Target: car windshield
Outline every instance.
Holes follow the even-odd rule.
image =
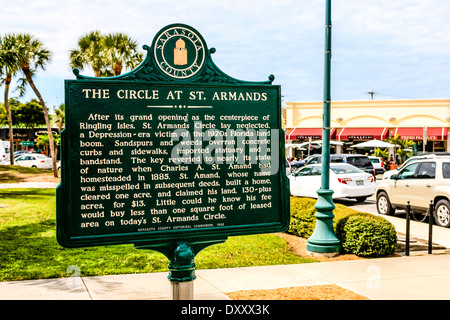
[[[341,174],[358,173],[363,173],[363,171],[351,165],[340,165],[338,166],[330,166],[330,169],[336,174]]]
[[[297,171],[296,174],[298,176],[302,176],[309,175],[312,169],[312,167],[306,167],[304,168],[303,168]]]
[[[420,159],[419,157],[412,157],[408,159],[398,168],[398,170],[402,169],[412,161]]]
[[[346,162],[356,166],[371,166],[372,164],[372,163],[368,157],[348,157]]]
[[[307,159],[306,163],[309,164],[314,164],[319,163],[320,158],[318,157],[312,157],[308,159]]]

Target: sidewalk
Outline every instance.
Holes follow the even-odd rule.
[[[0,184],[0,189],[17,188],[55,188],[57,187],[59,183],[47,182],[22,182],[20,183],[6,183]]]
[[[196,270],[197,278],[194,282],[194,300],[223,300],[228,299],[225,293],[242,290],[263,289],[272,289],[286,287],[334,284],[352,291],[373,300],[445,300],[450,299],[450,255],[443,254],[404,257],[316,263],[293,265],[203,270]],[[170,300],[171,286],[165,273],[158,273],[85,277],[77,277],[43,280],[0,282],[0,299],[5,300],[16,299],[27,300],[31,299],[50,300],[120,300],[137,299]]]
[[[373,300],[450,300],[450,254],[438,253],[443,251],[433,250],[433,255],[428,255],[426,250],[421,252],[411,252],[409,257],[383,258],[290,265],[222,269],[196,270],[197,278],[194,282],[194,299],[199,300],[227,300],[226,293],[243,290],[273,289],[287,287],[323,285],[333,284],[352,291]],[[0,282],[0,300],[152,300],[171,300],[171,285],[165,273],[159,273],[82,277],[74,277],[55,279]],[[449,230],[434,226],[433,231],[433,241],[450,249]],[[411,236],[426,240],[428,236],[428,224],[411,221]],[[398,232],[405,232],[405,220],[401,218],[383,216],[393,223]],[[30,184],[25,187],[37,187]],[[55,183],[48,187],[56,187]],[[16,187],[11,184],[7,186]]]

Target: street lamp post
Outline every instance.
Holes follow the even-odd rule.
[[[315,207],[317,209],[315,230],[308,240],[307,247],[308,251],[320,253],[338,253],[340,250],[340,242],[334,233],[333,224],[333,211],[335,207],[332,200],[333,191],[329,189],[330,155],[330,139],[331,123],[330,119],[331,109],[331,92],[330,88],[331,60],[332,51],[331,50],[332,27],[331,16],[331,0],[326,0],[325,38],[324,81],[323,122],[322,137],[323,141],[322,148],[322,164],[321,189],[317,190],[318,198]]]

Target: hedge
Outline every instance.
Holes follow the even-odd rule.
[[[395,227],[388,221],[382,217],[377,216],[367,213],[356,213],[339,220],[336,227],[336,236],[340,239],[343,251],[361,256],[376,257],[390,255],[396,250],[397,239]]]
[[[386,256],[394,253],[397,243],[397,239],[395,227],[388,221],[382,217],[360,212],[340,204],[335,204],[333,224],[336,235],[341,242],[342,253],[350,253],[366,257],[373,257]],[[316,211],[315,206],[317,199],[291,197],[291,222],[287,232],[305,238],[309,238],[313,233],[315,226],[315,215]]]

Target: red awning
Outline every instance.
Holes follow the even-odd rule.
[[[424,128],[422,127],[417,127],[415,128],[395,128],[393,131],[393,135],[394,137],[398,135],[400,139],[405,140],[423,140]],[[426,130],[427,140],[447,140],[448,130],[446,127],[428,127]]]
[[[289,140],[303,140],[311,138],[312,139],[317,140],[321,140],[322,138],[322,128],[294,128],[289,131],[286,135],[286,139]],[[330,132],[330,135],[331,139],[335,139],[336,132],[336,128],[332,128]]]
[[[370,140],[374,139],[381,140],[385,140],[387,137],[389,132],[388,128],[342,128],[337,135],[337,140]]]

